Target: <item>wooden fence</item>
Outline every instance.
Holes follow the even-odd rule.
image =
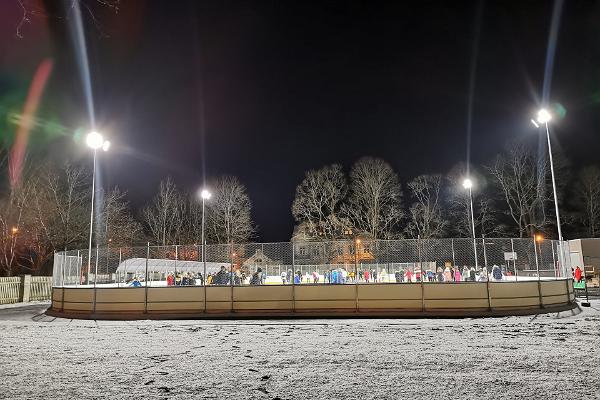
[[[24,275],[17,277],[0,277],[0,304],[7,304],[11,303],[48,300],[51,298],[52,284],[52,277]]]

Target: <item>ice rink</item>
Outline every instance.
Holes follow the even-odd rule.
[[[592,308],[547,315],[482,319],[355,319],[179,321],[95,321],[56,319],[42,314],[47,305],[3,306],[0,310],[0,372],[3,382],[0,398],[13,399],[95,398],[100,399],[162,398],[245,399],[517,399],[600,398],[600,301],[592,301]]]

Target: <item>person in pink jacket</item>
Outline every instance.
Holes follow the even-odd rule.
[[[455,271],[455,282],[460,282],[462,279],[461,273],[459,268],[456,268]]]
[[[409,268],[406,272],[406,278],[407,282],[412,282],[412,279],[413,273]]]

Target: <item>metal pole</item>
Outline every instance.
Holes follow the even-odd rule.
[[[553,267],[555,275],[555,279],[558,279],[558,269],[556,264],[556,260],[554,252],[554,247],[552,239],[550,242],[551,246],[551,250],[553,262]]]
[[[206,282],[206,267],[205,246],[206,244],[204,235],[205,223],[205,200],[203,196],[202,198],[202,217],[201,230],[202,252],[202,258],[205,281]],[[205,289],[205,312],[206,310],[206,287]]]
[[[77,260],[76,262],[78,270],[76,283],[76,287],[78,287],[79,284],[81,284],[81,280],[83,272],[82,270],[82,266],[79,265],[81,257],[80,252],[80,250],[77,250]]]
[[[485,235],[482,234],[483,256],[484,254],[484,263],[486,270],[486,275],[488,272],[488,264],[486,248],[485,239]]]
[[[478,270],[478,260],[476,244],[475,224],[474,217],[474,210],[473,205],[472,190],[470,186],[469,189],[470,206],[471,216],[472,227],[473,243],[474,253],[475,265],[475,269]]]
[[[144,314],[148,312],[147,302],[148,304],[148,287],[147,283],[148,269],[148,264],[150,245],[149,247],[150,242],[147,242],[147,248],[145,264],[145,288],[144,309]]]
[[[536,267],[536,274],[537,272],[538,281],[540,280],[539,267],[538,259],[537,244],[534,236],[533,241],[534,247],[534,251]]]
[[[452,254],[453,264],[455,266],[456,266],[455,253],[454,243],[454,239],[451,239]]]
[[[512,238],[511,239],[511,250],[513,257],[513,264],[515,275],[515,281],[518,281],[518,274],[516,264],[516,255],[514,251],[514,242]]]
[[[97,243],[96,251],[95,268],[94,286],[95,289],[96,285],[96,284],[98,272],[98,265],[99,251],[99,247]]]
[[[86,281],[89,285],[89,276],[91,268],[92,239],[93,233],[93,224],[94,208],[95,186],[96,165],[97,159],[97,149],[94,149],[93,156],[93,165],[92,184],[91,199],[90,222],[89,240],[88,255],[88,264]]]
[[[358,276],[358,244],[355,239],[354,243],[355,251],[354,250],[355,260],[355,274],[357,278]]]
[[[62,254],[61,261],[61,268],[60,266],[61,274],[61,287],[64,287],[64,274],[65,276],[64,270],[64,266],[66,259],[66,251]],[[59,252],[58,254],[60,254]],[[55,253],[56,255],[56,252]]]
[[[97,312],[96,311],[96,304],[97,292],[96,287],[98,271],[98,262],[99,246],[97,243],[96,251],[95,270],[94,282],[93,297],[93,313]],[[88,276],[89,278],[89,273]]]
[[[176,275],[177,275],[176,271],[178,256],[178,245],[175,245],[175,261],[174,259],[175,265],[175,283],[176,281]],[[180,282],[180,286],[182,284],[183,280],[183,275],[182,278]]]
[[[421,295],[422,305],[422,310],[424,313],[425,309],[425,304],[424,285],[424,281],[422,271],[421,251],[420,246],[420,235],[418,235],[416,242],[419,262],[420,278]],[[416,279],[416,273],[413,267],[413,271]]]
[[[551,142],[549,132],[548,121],[546,120],[545,125],[547,140],[549,157],[551,169],[551,173],[553,189],[554,200],[556,217],[558,234],[558,238],[560,243],[559,254],[559,263],[562,267],[565,263],[565,257],[562,244],[563,244],[563,239],[561,226],[557,194],[556,184],[555,179],[555,175],[553,163],[553,158],[551,146]]]
[[[553,188],[554,199],[556,216],[559,240],[562,244],[563,239],[560,220],[559,210],[558,203],[556,186],[554,169],[553,162],[553,158],[552,154],[550,137],[549,132],[548,123],[547,120],[545,124],[548,147],[549,157],[551,169],[551,172]],[[562,264],[562,260],[561,261]]]
[[[121,265],[122,261],[122,250],[123,249],[119,248],[119,262],[118,269]],[[118,287],[120,287],[120,279],[118,279]]]

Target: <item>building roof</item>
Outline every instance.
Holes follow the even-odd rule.
[[[148,263],[148,272],[154,272],[165,273],[178,271],[185,272],[189,272],[204,273],[204,263],[199,261],[188,261],[168,259],[157,259],[135,258],[131,258],[122,261],[115,272],[126,273],[141,273],[146,271],[146,259]],[[211,273],[218,272],[223,265],[227,268],[231,267],[230,263],[208,262],[207,260],[206,265],[206,269],[207,273]]]

